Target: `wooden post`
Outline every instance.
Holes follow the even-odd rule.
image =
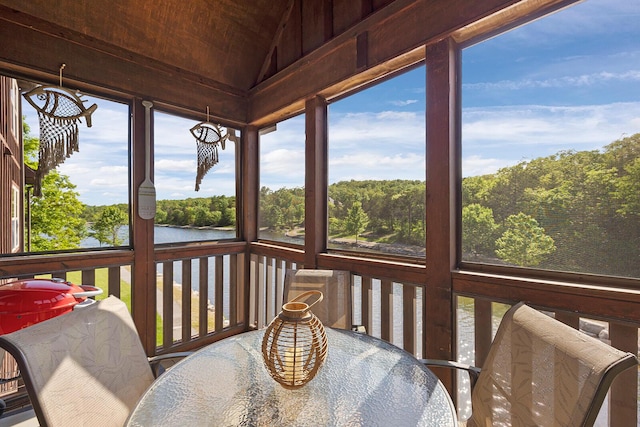
[[[240,154],[237,161],[240,166],[239,177],[240,184],[236,192],[240,203],[238,207],[239,213],[238,217],[239,237],[246,242],[256,241],[258,233],[259,163],[259,139],[258,128],[251,126],[247,126],[242,131],[240,147],[236,152]],[[256,294],[251,288],[251,284],[254,283],[251,266],[254,258],[250,252],[250,246],[248,245],[244,256],[239,258],[244,260],[243,274],[238,275],[239,282],[238,286],[243,288],[239,293],[239,298],[242,298],[242,312],[246,329],[248,329],[251,321],[251,296]]]
[[[459,51],[452,39],[446,39],[426,47],[427,98],[426,103],[426,215],[427,221],[426,244],[426,269],[427,273],[425,314],[426,322],[426,357],[451,360],[454,356],[452,341],[454,336],[454,311],[451,270],[455,268],[457,232],[456,220],[459,167],[456,166],[459,141],[457,124],[459,116],[459,103],[457,78],[459,74]],[[449,391],[453,392],[453,373],[446,371],[437,371],[438,375]]]
[[[154,355],[156,346],[156,301],[155,278],[154,245],[154,219],[144,220],[138,214],[138,188],[145,178],[145,109],[140,99],[135,99],[132,106],[132,154],[133,162],[132,195],[131,222],[133,229],[132,237],[134,250],[134,262],[132,270],[132,314],[144,347],[148,355]],[[151,114],[150,133],[151,131],[150,168],[151,178],[153,178],[153,152],[153,114]]]
[[[258,224],[259,171],[259,143],[258,128],[247,125],[242,132],[239,150],[235,151],[240,155],[237,161],[240,165],[239,176],[240,185],[237,187],[236,192],[239,196],[240,201],[239,212],[240,210],[239,237],[243,240],[249,242],[257,240]]]
[[[305,129],[306,133],[305,154],[305,259],[304,264],[306,268],[317,268],[317,254],[326,251],[326,246],[328,226],[327,207],[328,179],[327,160],[328,156],[327,139],[327,102],[321,97],[317,96],[306,101],[305,110]]]

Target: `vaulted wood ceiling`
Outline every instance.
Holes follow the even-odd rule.
[[[177,110],[202,111],[209,105],[214,115],[230,123],[262,123],[287,114],[300,109],[305,98],[318,94],[330,97],[424,59],[424,44],[456,33],[468,39],[476,31],[486,32],[522,18],[576,0],[187,0],[113,0],[105,1],[73,0],[0,0],[0,67],[4,70],[55,81],[60,65],[65,62],[64,76],[79,88],[98,87],[131,96],[150,99]],[[499,23],[486,20],[499,15]]]
[[[93,1],[37,0],[32,1],[6,0],[1,3],[23,15],[24,23],[45,32],[56,33],[70,39],[79,38],[99,44],[119,55],[137,56],[170,65],[180,70],[202,76],[240,91],[246,91],[254,85],[275,36],[289,1],[251,0],[218,1],[212,0],[158,0],[150,1],[128,0]]]

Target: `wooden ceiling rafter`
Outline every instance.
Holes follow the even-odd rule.
[[[262,81],[274,60],[274,55],[288,21],[290,17],[296,0],[288,0],[288,3],[279,23],[276,33],[275,33],[268,51],[266,55],[255,83],[256,85]]]

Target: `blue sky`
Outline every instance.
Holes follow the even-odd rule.
[[[640,0],[589,0],[466,49],[463,53],[463,176],[493,173],[502,167],[569,149],[580,150],[597,150],[623,136],[640,133]],[[421,67],[329,105],[329,182],[353,179],[424,179],[425,91],[425,69]],[[88,204],[126,203],[127,197],[127,107],[116,103],[97,101],[99,106],[93,117],[93,128],[80,124],[80,152],[73,155],[59,169],[77,184],[81,200]],[[196,145],[188,130],[197,122],[159,113],[156,117],[156,146],[155,181],[158,199],[196,197],[234,193],[233,143],[220,153],[220,162],[204,177],[200,192],[195,193]],[[304,182],[304,118],[297,117],[278,124],[278,130],[261,138],[261,184],[273,189],[302,186]],[[27,105],[22,103],[33,133],[38,134],[37,119]]]

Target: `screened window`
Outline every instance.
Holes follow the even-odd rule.
[[[69,136],[74,133],[73,127],[58,128],[43,118],[36,107],[43,108],[43,102],[33,90],[42,85],[38,82],[20,81],[20,100],[26,128],[22,141],[25,160],[25,211],[30,214],[25,216],[25,252],[36,252],[122,246],[129,246],[129,105],[85,93],[80,93],[78,103],[88,110],[96,109],[90,115],[91,127],[85,115],[77,123],[77,139]],[[75,93],[75,89],[64,86],[70,93]],[[53,104],[54,95],[48,94],[51,98],[49,106]],[[67,143],[72,146],[77,143],[77,148],[68,148]],[[65,103],[59,98],[60,106]]]
[[[156,210],[154,238],[156,244],[178,242],[215,240],[236,238],[236,139],[240,137],[239,131],[216,123],[198,121],[181,117],[156,110],[154,114],[154,182],[156,190]],[[213,134],[220,135],[220,141],[214,144]],[[202,154],[200,166],[198,160],[198,143]],[[206,142],[200,144],[194,134]]]
[[[462,197],[462,260],[556,270],[634,277],[640,277],[640,202],[640,48],[640,28],[637,24],[640,4],[624,0],[590,0],[463,50]]]
[[[305,198],[304,190],[305,180],[305,115],[300,115],[278,123],[273,127],[263,129],[260,133],[260,184],[259,207],[259,225],[258,238],[303,245],[305,225],[304,220]]]
[[[333,103],[329,107],[329,187],[328,191],[329,229],[328,248],[418,257],[424,257],[426,232],[425,213],[425,134],[425,68],[423,66]]]

